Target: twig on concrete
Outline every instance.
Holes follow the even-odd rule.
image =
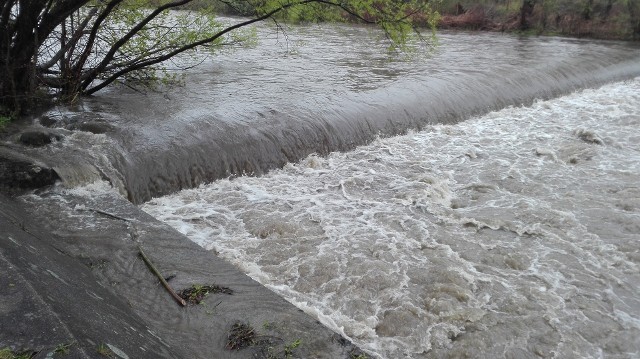
[[[186,306],[185,300],[178,295],[170,286],[165,279],[160,273],[150,260],[145,254],[140,245],[138,245],[139,254],[147,265],[160,281],[165,288],[180,305]]]
[[[130,222],[131,220],[105,211],[93,208],[87,208],[86,210],[92,211],[105,216],[109,217],[113,219],[121,220],[126,222]]]

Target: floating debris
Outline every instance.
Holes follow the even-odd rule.
[[[219,293],[231,295],[233,294],[233,290],[229,288],[216,285],[193,285],[192,287],[182,290],[177,294],[188,303],[191,304],[199,304],[210,293]]]

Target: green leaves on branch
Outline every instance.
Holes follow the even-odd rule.
[[[80,94],[91,94],[116,81],[132,84],[152,85],[179,78],[179,70],[197,65],[203,58],[195,53],[215,54],[227,45],[255,43],[256,33],[251,24],[271,18],[296,22],[340,21],[375,24],[383,29],[391,43],[402,46],[413,38],[421,39],[418,26],[435,27],[439,15],[432,10],[428,0],[63,0],[34,2],[30,7],[21,6],[21,0],[5,0],[0,7],[0,30],[7,36],[0,36],[0,108],[18,112],[41,89],[45,89],[44,93],[57,93],[59,98],[74,99]],[[214,16],[222,8],[244,16],[233,23],[222,23]],[[51,3],[55,4],[54,12],[47,8]],[[27,19],[40,19],[35,22],[26,23]]]
[[[134,82],[151,86],[172,79],[178,79],[174,71],[195,64],[188,56],[177,57],[173,69],[162,65],[165,57],[172,58],[181,53],[195,52],[199,50],[213,53],[215,49],[223,45],[227,39],[218,36],[204,46],[189,48],[184,47],[201,40],[213,37],[224,29],[224,25],[217,21],[215,15],[206,9],[198,11],[172,11],[168,8],[149,19],[153,15],[154,6],[162,6],[172,3],[168,1],[128,0],[121,3],[111,11],[99,28],[100,38],[93,50],[95,67],[99,73],[98,79],[114,80],[113,75],[120,81]],[[85,80],[88,86],[85,91],[92,92],[91,84]],[[229,38],[231,42],[237,42],[236,38]]]
[[[430,1],[426,0],[325,0],[295,1],[263,0],[256,3],[256,12],[262,14],[277,11],[273,18],[296,23],[305,22],[355,22],[376,25],[383,30],[390,41],[391,47],[397,50],[408,51],[407,44],[414,40],[424,41],[421,31],[425,28],[431,29],[431,36],[435,35],[435,30],[440,18],[440,14],[432,8]]]
[[[120,46],[110,62],[112,68],[105,68],[101,77],[118,75],[119,80],[134,80],[149,83],[157,82],[159,74],[167,74],[169,69],[161,66],[161,61],[150,65],[149,60],[159,59],[168,54],[177,53],[172,58],[180,53],[205,50],[212,54],[226,44],[250,43],[254,33],[239,31],[246,26],[240,26],[232,31],[217,21],[214,12],[219,6],[208,6],[195,11],[168,12],[172,7],[160,13],[138,30]],[[404,45],[419,33],[417,25],[427,25],[434,29],[439,15],[431,9],[428,2],[424,0],[408,0],[404,1],[388,0],[298,0],[289,1],[275,0],[246,0],[241,2],[224,2],[229,6],[242,11],[256,19],[265,19],[271,17],[287,21],[302,22],[343,21],[364,22],[381,26],[393,45]],[[117,43],[132,29],[144,22],[152,11],[153,7],[164,6],[176,3],[165,0],[125,0],[114,9],[101,28],[102,37],[108,39],[106,43]],[[136,69],[119,74],[118,70],[128,66]],[[188,58],[181,57],[179,63],[189,67]],[[182,0],[186,3],[192,3],[188,0]],[[200,45],[191,47],[191,43]],[[135,68],[139,64],[144,64],[139,68]]]

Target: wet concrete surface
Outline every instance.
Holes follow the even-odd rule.
[[[206,251],[176,231],[152,218],[118,195],[108,193],[91,197],[60,191],[41,191],[15,198],[0,194],[0,338],[0,349],[9,348],[16,353],[27,351],[37,352],[35,358],[56,357],[66,351],[65,358],[99,358],[104,352],[116,358],[348,358],[361,353],[357,348],[211,252]],[[180,306],[170,295],[139,256],[140,247],[176,291],[197,285],[218,285],[230,288],[234,294],[211,293],[198,305]],[[254,333],[248,347],[238,350],[228,350],[230,330],[237,322],[250,326]]]

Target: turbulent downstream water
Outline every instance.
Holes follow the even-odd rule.
[[[169,92],[140,94],[116,87],[73,108],[59,108],[34,122],[52,127],[65,138],[44,148],[24,150],[52,165],[69,188],[103,180],[147,211],[223,257],[333,329],[345,335],[376,358],[482,357],[629,358],[640,357],[640,77],[640,48],[634,44],[549,38],[521,38],[496,34],[440,33],[439,44],[428,55],[409,58],[385,52],[385,42],[365,28],[342,26],[311,26],[292,29],[288,39],[262,27],[257,30],[263,40],[258,47],[213,57],[188,73],[183,88]],[[260,177],[228,177],[245,173],[264,174]]]
[[[640,354],[640,120],[640,78],[547,101],[538,101],[529,107],[512,107],[454,125],[432,125],[420,132],[379,140],[346,153],[334,153],[324,158],[315,155],[258,178],[246,177],[224,180],[147,202],[141,208],[181,231],[206,249],[214,250],[253,277],[379,358],[475,357],[499,358],[637,358]]]

